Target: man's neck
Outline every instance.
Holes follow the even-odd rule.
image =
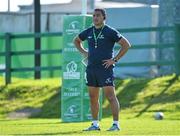
[[[102,28],[104,25],[104,23],[103,23],[99,25],[94,25],[96,29]]]

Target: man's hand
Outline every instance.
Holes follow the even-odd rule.
[[[88,57],[88,51],[85,49],[84,48],[82,45],[82,41],[81,40],[78,36],[74,38],[74,41],[73,41],[77,49],[82,53],[84,57]]]
[[[103,62],[103,66],[105,66],[105,68],[109,68],[111,65],[115,64],[115,61],[111,59],[106,59],[108,60],[103,60],[104,64]]]

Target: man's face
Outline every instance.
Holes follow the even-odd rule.
[[[102,15],[101,11],[94,11],[93,17],[93,21],[94,25],[101,25],[102,24],[104,20],[104,16]]]

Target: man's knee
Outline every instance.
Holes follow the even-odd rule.
[[[98,97],[97,93],[89,93],[89,97],[93,99],[97,98]]]
[[[96,103],[98,102],[98,94],[94,93],[90,93],[89,95],[91,102]]]
[[[106,96],[109,102],[113,102],[117,100],[116,97],[117,96],[112,95],[108,95]]]

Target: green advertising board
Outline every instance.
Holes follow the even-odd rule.
[[[72,16],[64,16],[63,21],[64,21],[63,30],[63,52],[62,56],[63,56],[62,75],[62,79],[61,100],[61,117],[63,122],[70,122],[85,121],[90,120],[92,119],[91,114],[90,105],[90,101],[87,88],[86,85],[86,75],[85,70],[86,68],[82,62],[83,58],[83,57],[76,48],[73,42],[74,37],[80,33],[81,31],[90,26],[91,26],[92,22],[92,17],[90,16],[76,16],[70,15]],[[100,109],[102,109],[101,106],[102,100],[102,96],[100,93]],[[102,110],[100,110],[99,115],[99,119],[101,119],[102,114]],[[82,45],[86,48],[87,47],[87,43],[85,41]]]

